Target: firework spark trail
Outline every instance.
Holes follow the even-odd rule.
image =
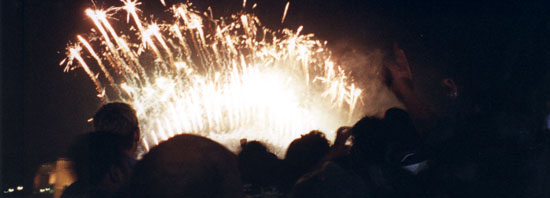
[[[287,2],[285,6],[284,13],[283,11],[283,16],[281,20],[281,23],[284,23],[286,16],[290,3],[291,2]]]
[[[80,65],[95,84],[99,96],[104,102],[121,101],[133,105],[137,112],[143,137],[142,144],[145,150],[172,136],[185,132],[189,132],[207,136],[224,143],[231,148],[238,144],[231,145],[241,138],[262,140],[280,148],[285,148],[291,140],[313,129],[325,131],[329,140],[334,137],[334,130],[340,126],[356,122],[358,106],[362,92],[343,69],[334,63],[324,41],[315,40],[312,34],[301,34],[302,26],[295,31],[285,29],[274,31],[261,26],[257,16],[244,13],[214,20],[210,9],[210,16],[194,10],[190,3],[173,5],[169,9],[174,17],[172,22],[155,23],[143,20],[137,7],[140,3],[134,0],[122,0],[123,6],[101,10],[87,9],[86,14],[92,21],[99,34],[91,34],[87,37],[77,35],[78,43],[68,46],[67,61],[62,61],[66,71]],[[115,29],[109,19],[126,11],[126,32]],[[90,65],[99,67],[100,73],[95,74]],[[287,2],[282,20],[283,23],[288,7]],[[92,43],[100,48],[94,50]]]

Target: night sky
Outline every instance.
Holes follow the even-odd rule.
[[[384,50],[394,41],[398,42],[408,55],[412,70],[420,89],[429,90],[429,85],[438,84],[442,77],[453,77],[461,89],[474,101],[490,105],[493,109],[521,115],[533,114],[550,95],[550,49],[550,5],[541,1],[509,1],[503,0],[484,3],[469,3],[462,1],[432,0],[428,1],[366,0],[361,1],[337,0],[324,1],[316,0],[303,0],[291,1],[290,8],[284,24],[279,23],[286,1],[279,0],[263,1],[248,0],[249,7],[254,2],[259,2],[255,12],[266,26],[273,28],[287,27],[293,29],[303,24],[306,32],[314,32],[321,40],[328,40],[330,46],[347,45],[351,50],[367,51],[379,48]],[[66,74],[58,64],[64,57],[66,42],[75,40],[76,33],[88,32],[93,25],[84,15],[84,9],[91,6],[91,1],[58,0],[54,1],[4,0],[1,4],[2,9],[1,106],[1,126],[2,186],[10,186],[30,183],[39,164],[54,160],[65,153],[75,135],[91,130],[91,125],[86,122],[100,105],[92,83],[81,69]],[[212,5],[218,15],[231,13],[240,9],[242,1],[210,1],[203,1],[197,6]],[[140,6],[148,14],[161,15],[163,9],[158,1],[149,1]],[[97,1],[97,6],[121,5],[118,1]]]

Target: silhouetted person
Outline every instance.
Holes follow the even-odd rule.
[[[427,167],[427,162],[417,151],[420,138],[406,112],[398,109],[391,109],[386,112],[385,118],[381,119],[365,117],[355,124],[352,129],[352,133],[354,137],[354,144],[351,150],[354,171],[360,175],[370,188],[370,192],[373,197],[419,197],[423,192],[422,185],[416,177],[418,173]]]
[[[128,197],[135,198],[169,198],[184,197],[188,198],[219,197],[234,198],[243,196],[242,186],[237,163],[236,156],[223,146],[207,138],[195,135],[187,134],[182,134],[173,137],[153,148],[138,162],[134,170],[129,192]]]
[[[71,148],[69,155],[73,162],[73,168],[77,177],[77,181],[69,186],[63,193],[62,198],[105,198],[112,197],[126,182],[129,175],[129,166],[122,148],[124,138],[118,134],[110,132],[104,132],[94,132],[86,134],[79,138]]]
[[[129,104],[123,103],[115,102],[103,105],[96,113],[93,118],[93,124],[96,131],[109,131],[120,134],[125,139],[124,143],[125,147],[125,152],[130,159],[131,165],[135,164],[135,160],[133,160],[136,156],[136,152],[139,140],[140,140],[140,132],[138,119],[135,111]]]
[[[329,151],[330,146],[328,141],[322,132],[314,130],[292,141],[289,146],[286,152],[284,162],[286,167],[286,171],[285,182],[290,188],[295,183],[297,179],[306,173],[313,170],[318,163],[322,160]]]
[[[394,60],[387,60],[383,63],[388,72],[387,80],[389,86],[397,97],[405,106],[410,114],[410,118],[418,132],[422,135],[433,128],[436,123],[437,118],[431,106],[421,99],[415,90],[413,82],[413,77],[404,51],[398,47],[394,42],[393,50]],[[451,90],[451,96],[455,90],[454,83],[447,83]]]
[[[351,153],[357,163],[359,160],[361,164],[368,162],[373,162],[380,163],[384,161],[386,153],[387,145],[386,138],[384,132],[383,123],[380,119],[369,117],[364,117],[355,124],[351,130],[352,132],[354,143],[351,150]]]
[[[413,172],[415,175],[420,167],[412,167],[407,165],[419,162],[419,156],[418,149],[420,146],[421,139],[418,133],[415,129],[412,122],[409,117],[408,113],[403,110],[396,108],[392,108],[386,111],[383,121],[383,126],[385,130],[387,149],[387,155],[389,163],[398,164]],[[409,162],[406,164],[402,163]]]
[[[394,44],[394,60],[384,62],[389,72],[388,78],[390,87],[394,93],[405,106],[419,137],[416,137],[406,129],[403,137],[410,136],[393,142],[387,142],[386,164],[367,163],[373,170],[377,168],[379,172],[394,178],[402,177],[398,180],[379,180],[391,182],[374,182],[379,195],[383,197],[398,196],[412,197],[420,194],[407,186],[421,185],[413,188],[425,188],[423,197],[429,196],[442,197],[472,197],[472,195],[487,197],[495,197],[479,193],[480,189],[487,190],[495,187],[482,187],[478,184],[472,184],[480,175],[477,160],[481,159],[489,161],[487,156],[481,152],[483,148],[495,141],[496,137],[490,123],[491,119],[484,107],[489,105],[477,105],[474,111],[468,112],[468,106],[458,106],[459,89],[451,78],[442,80],[443,85],[448,88],[449,108],[444,116],[437,115],[430,105],[421,99],[414,87],[413,78],[405,53]],[[401,158],[404,163],[399,163],[402,171],[405,167],[410,174],[423,170],[423,159],[430,158],[429,168],[414,177],[409,177],[405,174],[399,173],[401,169],[395,166],[397,159]],[[391,127],[381,127],[389,130],[388,134],[395,134],[395,131],[404,131]],[[421,140],[421,151],[417,153],[418,145],[417,140]],[[387,126],[391,126],[391,118],[385,120]],[[368,175],[372,176],[375,171],[369,171]],[[364,149],[355,149],[357,154]],[[401,113],[396,112],[399,119]],[[393,123],[400,123],[394,119]],[[424,181],[419,183],[418,178]],[[395,182],[395,181],[408,181],[409,182]],[[403,141],[412,138],[411,141]],[[396,147],[391,145],[403,145]]]
[[[268,151],[267,147],[259,141],[254,141],[246,142],[246,140],[241,143],[241,150],[237,157],[242,180],[243,180],[243,184],[247,184],[245,193],[251,195],[260,194],[264,191],[272,190],[269,188],[276,188],[280,183],[281,174],[283,166],[282,164],[282,160],[278,159],[276,155]]]
[[[351,134],[350,127],[341,127],[336,131],[337,135],[333,145],[332,145],[328,154],[324,156],[321,162],[317,164],[315,169],[300,177],[292,189],[289,197],[296,198],[320,198],[324,197],[331,198],[335,198],[339,197],[346,198],[351,198],[355,197],[359,198],[368,197],[366,185],[362,179],[349,168],[349,147],[346,143]]]

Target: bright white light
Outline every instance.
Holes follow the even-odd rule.
[[[8,192],[12,193],[10,192],[14,192],[14,189],[13,188],[9,188],[8,191]]]
[[[19,191],[23,190],[23,186],[17,186],[16,190],[17,189]]]
[[[142,145],[147,149],[175,135],[186,132],[206,136],[222,143],[229,147],[238,147],[240,138],[259,140],[283,149],[295,138],[312,130],[320,130],[326,133],[327,138],[332,140],[338,127],[351,124],[359,119],[360,113],[356,112],[361,104],[361,89],[356,86],[349,73],[334,61],[332,53],[326,47],[326,43],[316,39],[313,34],[302,34],[303,26],[295,30],[272,30],[262,26],[259,19],[251,14],[242,13],[220,19],[216,19],[192,8],[191,4],[179,4],[171,6],[174,18],[166,22],[154,23],[147,21],[160,21],[143,18],[139,12],[137,0],[124,0],[125,7],[115,7],[104,10],[86,10],[86,14],[92,19],[96,35],[92,38],[77,37],[80,41],[67,48],[66,71],[79,65],[94,83],[99,96],[104,102],[119,101],[129,103],[136,109],[143,138]],[[109,21],[119,11],[127,11],[127,25],[121,24],[112,25]],[[132,34],[120,35],[116,32],[127,32]],[[120,27],[129,31],[118,31]],[[97,50],[92,48],[97,43]]]

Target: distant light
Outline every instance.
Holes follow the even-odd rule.
[[[51,189],[48,187],[44,189],[46,190],[44,191],[49,191]]]
[[[24,189],[23,186],[17,186],[17,190],[20,191]]]
[[[41,189],[39,190],[41,194],[42,193],[46,190],[44,189]]]
[[[13,188],[9,188],[8,191],[9,193],[14,192],[14,189]]]
[[[3,190],[4,194],[10,193],[9,192],[5,190],[4,192]]]

